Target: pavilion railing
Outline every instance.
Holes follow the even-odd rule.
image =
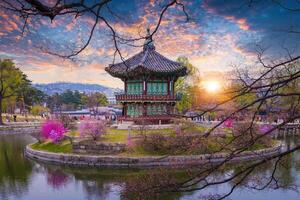
[[[177,101],[181,99],[181,95],[179,94],[174,95],[170,95],[166,94],[167,95],[161,94],[116,94],[116,100],[119,101],[149,101]]]
[[[174,118],[176,116],[168,115],[155,115],[139,116],[134,116],[136,117],[126,115],[124,116],[118,116],[118,120],[133,121],[149,120],[147,121],[156,120],[169,120]]]

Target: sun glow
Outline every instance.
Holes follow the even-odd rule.
[[[203,82],[203,86],[207,92],[211,93],[215,93],[219,91],[221,87],[220,83],[219,82],[214,80],[209,80],[211,81],[207,81]]]

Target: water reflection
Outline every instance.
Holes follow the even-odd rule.
[[[147,191],[150,185],[153,189],[161,184],[168,185],[185,179],[197,173],[197,171],[190,172],[177,170],[132,170],[125,169],[121,170],[86,168],[74,168],[44,164],[26,159],[23,155],[23,147],[34,140],[30,136],[12,135],[10,136],[0,136],[0,199],[7,200],[18,200],[22,199],[39,200],[67,199],[78,200],[86,199],[90,200],[99,199],[123,199],[126,197],[130,199],[154,199],[197,199],[200,197],[210,197],[216,194],[224,194],[236,183],[233,181],[225,185],[209,187],[204,191],[195,191],[187,193],[163,193],[158,195],[156,191]],[[274,162],[270,162],[256,169],[253,175],[237,188],[237,192],[232,194],[231,199],[272,199],[277,200],[285,198],[294,199],[298,199],[298,194],[295,190],[295,186],[299,185],[300,181],[300,151],[286,157],[280,161],[276,175],[282,188],[278,190],[274,190],[275,187],[259,192],[249,188],[260,187],[265,184],[272,173],[272,166],[274,166]],[[237,172],[244,166],[237,166],[235,165],[218,172],[209,178],[216,179],[224,177]],[[287,149],[300,142],[300,137],[290,137],[285,140]],[[199,187],[199,184],[192,187]]]
[[[48,185],[52,187],[54,189],[59,189],[64,186],[66,186],[70,179],[69,175],[65,173],[60,169],[57,169],[53,170],[48,170],[47,173],[47,181]]]
[[[28,191],[29,178],[32,170],[32,166],[30,162],[24,158],[23,153],[23,147],[31,141],[31,137],[21,137],[21,138],[16,135],[10,136],[0,136],[0,199],[8,199],[8,197],[13,195],[18,198]]]

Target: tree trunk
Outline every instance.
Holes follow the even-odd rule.
[[[1,125],[5,124],[3,123],[2,114],[2,98],[0,98],[0,125]]]

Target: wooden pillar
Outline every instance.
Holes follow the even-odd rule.
[[[147,83],[145,79],[143,82],[143,94],[146,95],[147,93]]]
[[[167,114],[170,115],[171,114],[170,110],[171,112],[170,108],[171,106],[168,102],[166,105],[167,110]]]
[[[123,103],[122,108],[122,116],[126,115],[125,114],[125,103]]]
[[[167,92],[168,90],[167,94],[170,95],[170,78],[168,76],[167,83],[168,87],[167,85]]]
[[[172,83],[172,95],[176,95],[175,94],[174,92],[175,92],[174,88],[175,90],[175,80],[173,78]]]
[[[124,103],[124,115],[122,116],[126,116],[127,114],[127,105],[128,104]]]
[[[125,78],[124,83],[124,89],[126,95],[127,93],[127,80]]]

